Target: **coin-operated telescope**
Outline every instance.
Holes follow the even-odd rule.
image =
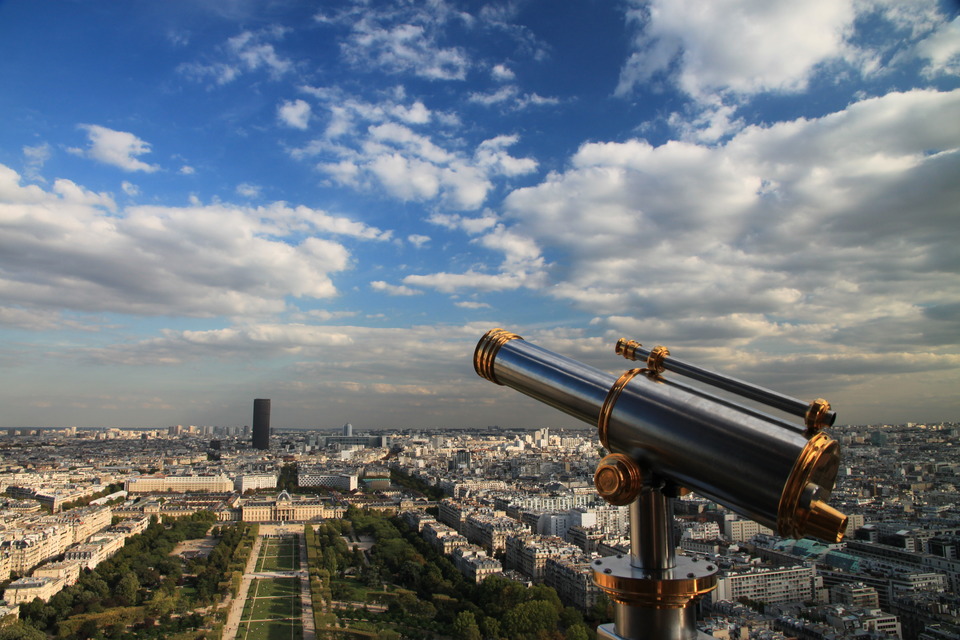
[[[605,640],[695,640],[696,635],[694,600],[716,587],[716,568],[708,561],[676,556],[672,538],[673,498],[691,490],[789,537],[813,536],[835,543],[842,539],[848,518],[827,504],[839,467],[839,445],[822,431],[836,419],[827,401],[819,399],[810,404],[671,358],[664,346],[649,350],[634,341],[620,339],[615,352],[631,360],[646,359],[646,367],[628,370],[618,377],[537,346],[508,331],[494,328],[481,338],[474,353],[474,368],[481,377],[500,385],[506,385],[597,427],[600,442],[610,453],[600,462],[593,479],[599,495],[610,503],[630,506],[631,556],[611,556],[593,561],[594,580],[615,604],[615,622],[598,627],[598,638]],[[723,396],[663,376],[667,370],[803,418],[803,424],[795,424]]]

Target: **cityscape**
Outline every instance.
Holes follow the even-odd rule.
[[[960,4],[955,0],[169,0],[158,2],[0,0],[0,640],[960,640],[960,229]]]
[[[1,437],[3,501],[0,559],[6,629],[16,637],[35,637],[330,638],[594,638],[597,626],[609,622],[613,605],[591,577],[593,560],[630,552],[630,509],[600,500],[592,478],[603,451],[592,428],[355,430],[350,424],[326,430],[270,430],[270,400],[255,400],[251,426],[174,425],[163,429],[7,429]],[[707,560],[718,567],[716,587],[697,602],[697,633],[723,639],[946,640],[960,637],[960,493],[957,488],[960,454],[953,446],[960,423],[838,426],[829,430],[843,451],[831,504],[849,517],[843,542],[782,538],[766,527],[691,492],[674,501],[673,535],[678,556]],[[190,525],[197,533],[163,563],[182,565],[167,580],[173,596],[148,584],[157,567],[114,576],[103,602],[89,611],[71,595],[148,529]],[[233,569],[202,587],[215,553],[232,558]],[[509,592],[514,608],[477,599],[501,599]],[[236,546],[228,552],[219,549],[225,539]]]

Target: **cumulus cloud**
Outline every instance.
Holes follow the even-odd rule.
[[[29,179],[42,181],[40,172],[45,164],[50,158],[52,154],[50,146],[47,142],[33,146],[24,146],[22,149],[24,157],[24,176]]]
[[[463,47],[443,42],[443,27],[453,21],[469,24],[473,21],[469,15],[452,9],[445,2],[437,1],[428,6],[396,5],[373,12],[363,4],[346,8],[337,13],[320,13],[315,17],[319,23],[347,26],[351,33],[341,45],[342,56],[350,65],[363,70],[374,70],[395,74],[410,74],[430,80],[464,80],[471,63]]]
[[[87,150],[72,150],[76,153],[129,172],[142,171],[148,173],[156,172],[160,167],[143,162],[139,157],[151,152],[151,145],[131,133],[111,129],[98,125],[80,125],[80,128],[87,132],[89,144]]]
[[[337,294],[331,276],[350,267],[350,252],[333,238],[341,235],[363,240],[388,240],[391,234],[358,222],[302,206],[292,207],[283,202],[256,208],[218,204],[183,207],[135,206],[120,210],[109,194],[92,192],[68,180],[57,180],[49,192],[34,185],[22,186],[19,174],[0,164],[0,294],[7,303],[27,308],[64,308],[82,311],[166,315],[212,316],[275,313],[287,308],[286,298],[327,298]]]
[[[308,126],[311,114],[311,106],[301,98],[294,101],[285,101],[278,107],[277,112],[279,120],[287,126],[298,129],[305,130]]]
[[[515,79],[515,73],[507,66],[503,64],[495,64],[491,70],[491,75],[494,80],[505,82],[511,81]]]
[[[397,121],[369,126],[365,135],[350,146],[320,143],[298,151],[295,155],[302,158],[315,154],[333,156],[332,160],[317,163],[317,168],[340,184],[361,189],[375,183],[392,196],[403,200],[416,201],[439,200],[452,209],[471,210],[481,207],[493,186],[490,177],[497,174],[514,175],[531,171],[537,166],[533,160],[510,157],[505,150],[506,143],[495,141],[483,143],[473,158],[462,153],[439,146],[430,138]]]
[[[379,103],[371,103],[346,96],[336,90],[317,88],[304,88],[327,108],[330,114],[324,136],[290,152],[294,158],[302,160],[319,156],[323,159],[314,166],[333,182],[361,190],[379,187],[391,196],[407,201],[438,201],[450,209],[473,210],[482,206],[494,185],[492,178],[499,176],[513,177],[534,172],[538,165],[534,159],[510,156],[508,149],[519,141],[518,136],[498,136],[481,142],[471,155],[462,150],[460,142],[443,135],[445,127],[433,128],[434,135],[425,135],[417,125],[433,121],[436,115],[420,102],[404,103],[402,92]]]
[[[926,317],[925,308],[960,303],[956,252],[960,231],[953,222],[960,191],[955,179],[960,167],[960,92],[913,91],[864,100],[829,116],[747,128],[717,148],[675,140],[656,147],[642,140],[583,144],[566,173],[552,174],[540,185],[514,191],[506,200],[503,227],[483,237],[484,244],[520,261],[534,260],[542,246],[556,256],[548,292],[596,314],[601,325],[625,314],[639,327],[662,329],[666,338],[691,341],[725,338],[738,345],[754,344],[769,338],[831,350],[844,343],[854,352],[881,348],[895,334],[907,345],[946,349],[952,339],[942,320]],[[457,284],[489,291],[489,284],[460,278]],[[455,281],[438,278],[449,291]]]
[[[430,242],[431,238],[429,236],[418,234],[412,234],[407,237],[408,242],[409,242],[417,248],[423,248],[426,244]]]
[[[260,197],[262,190],[261,186],[248,183],[241,183],[234,189],[237,194],[246,198],[256,198]]]
[[[559,98],[541,96],[536,93],[524,93],[515,85],[505,85],[491,92],[472,92],[468,98],[470,102],[484,106],[499,106],[518,111],[531,107],[556,105],[560,103]]]
[[[533,158],[516,158],[509,155],[506,150],[520,139],[517,135],[512,136],[499,136],[483,141],[479,146],[475,155],[477,164],[488,169],[493,173],[497,173],[511,177],[535,172],[539,164]]]
[[[940,74],[946,74],[955,75],[960,74],[960,16],[950,22],[942,24],[932,33],[917,44],[916,51],[918,55],[928,61],[926,72],[931,75]]]
[[[384,281],[372,281],[370,284],[372,290],[395,296],[410,296],[419,295],[423,293],[422,291],[414,289],[404,286],[392,285]]]
[[[851,32],[856,13],[851,0],[814,0],[801,6],[786,1],[724,0],[706,5],[690,0],[633,0],[627,16],[637,27],[634,51],[622,68],[617,94],[626,94],[639,84],[667,71],[679,59],[677,83],[681,89],[696,98],[718,91],[727,91],[739,94],[752,94],[764,91],[797,91],[805,88],[816,66],[828,60],[844,57],[847,53],[846,40]]]
[[[272,27],[257,31],[245,31],[228,39],[215,53],[210,53],[206,60],[184,63],[178,67],[178,71],[188,77],[198,81],[211,81],[217,85],[225,85],[232,82],[245,73],[264,70],[275,80],[290,72],[294,67],[294,63],[277,52],[272,42],[282,37],[286,31],[282,28]]]
[[[482,309],[487,309],[492,308],[490,304],[481,302],[471,301],[460,301],[454,303],[456,307],[475,310]]]

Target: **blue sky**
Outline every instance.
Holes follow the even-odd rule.
[[[497,326],[613,373],[629,367],[612,352],[619,336],[669,346],[674,355],[802,398],[827,397],[846,423],[960,420],[960,6],[899,0],[620,0],[430,2],[39,2],[0,1],[0,417],[0,427],[249,424],[253,397],[270,397],[277,427],[553,426],[572,423],[565,415],[476,377],[470,356],[482,333]]]

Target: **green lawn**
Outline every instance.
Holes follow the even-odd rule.
[[[299,540],[297,536],[289,536],[279,539],[269,538],[264,540],[257,563],[256,572],[282,571],[292,571],[300,569],[300,553]]]
[[[299,620],[295,621],[286,620],[286,621],[252,622],[245,622],[240,624],[237,635],[237,640],[303,640],[303,631]]]
[[[298,578],[272,578],[252,580],[238,631],[237,640],[301,640],[303,636],[301,613],[300,586]]]

